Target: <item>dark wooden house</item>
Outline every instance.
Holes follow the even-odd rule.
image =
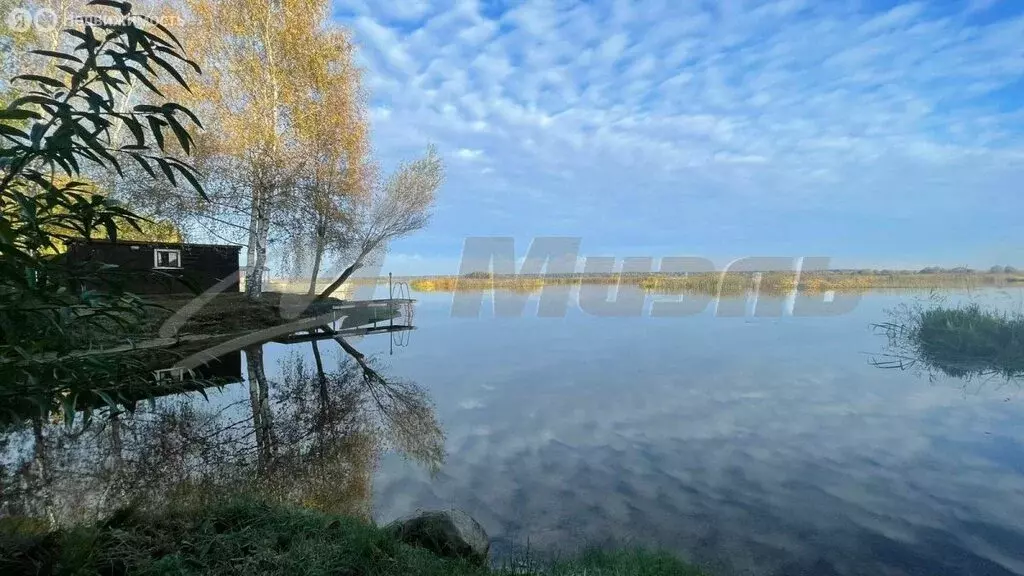
[[[233,281],[224,292],[239,292],[239,246],[128,241],[78,240],[68,244],[67,258],[71,262],[95,261],[118,266],[116,276],[123,289],[131,292],[144,294],[201,292],[213,287],[225,278],[234,277]]]

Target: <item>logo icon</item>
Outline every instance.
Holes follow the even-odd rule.
[[[57,14],[52,10],[48,8],[43,8],[36,11],[34,19],[34,24],[37,30],[44,32],[49,32],[54,30],[57,28],[58,18]]]
[[[29,10],[22,8],[16,8],[9,11],[6,18],[6,26],[13,32],[24,32],[29,30],[33,23],[33,18],[32,14]]]

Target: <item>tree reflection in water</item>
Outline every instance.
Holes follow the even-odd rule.
[[[235,492],[255,493],[267,499],[366,517],[370,514],[373,470],[383,452],[397,450],[435,473],[444,462],[444,438],[428,394],[414,382],[388,377],[375,358],[365,356],[341,336],[327,341],[340,353],[335,370],[327,369],[321,342],[312,341],[313,365],[295,351],[279,362],[279,378],[267,378],[262,345],[245,348],[248,398],[221,405],[192,396],[163,397],[133,412],[118,412],[69,429],[59,422],[37,422],[7,429],[0,437],[4,457],[0,466],[0,513],[47,518],[54,526],[91,520],[124,505],[156,506],[170,501],[199,500]]]

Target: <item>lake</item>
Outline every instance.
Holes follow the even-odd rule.
[[[141,489],[160,490],[178,482],[215,482],[244,470],[266,470],[276,458],[290,463],[279,490],[331,509],[366,514],[383,523],[422,508],[462,507],[490,533],[497,562],[528,549],[534,554],[571,553],[584,546],[635,545],[668,549],[716,574],[1024,574],[1024,399],[1018,383],[996,378],[953,379],[919,365],[909,370],[880,369],[872,361],[885,360],[886,340],[872,325],[889,319],[887,309],[928,299],[928,293],[866,293],[851,312],[833,317],[719,317],[710,306],[703,314],[679,318],[593,316],[572,305],[564,318],[539,318],[533,301],[519,318],[494,318],[486,309],[480,318],[452,318],[450,294],[416,293],[415,331],[351,339],[371,373],[331,339],[316,345],[326,377],[318,379],[312,343],[270,344],[243,354],[241,376],[256,379],[251,356],[259,354],[267,386],[229,385],[209,398],[162,399],[149,416],[122,417],[115,443],[113,427],[68,441],[47,426],[47,455],[32,449],[32,429],[7,436],[6,472],[11,475],[16,462],[50,480],[45,490],[24,492],[47,503],[27,503],[60,515],[73,504],[83,509]],[[972,301],[1009,310],[1024,308],[1024,289],[946,293],[948,303]],[[379,386],[384,383],[399,383],[398,394]]]

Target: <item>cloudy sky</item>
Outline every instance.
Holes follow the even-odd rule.
[[[338,0],[333,19],[354,32],[370,93],[376,153],[387,168],[435,143],[448,161],[449,175],[430,229],[394,245],[384,273],[454,273],[466,236],[515,236],[519,255],[536,236],[580,236],[583,255],[654,256],[700,255],[723,265],[740,256],[831,256],[836,267],[1024,264],[1022,215],[1024,183],[1024,3],[1013,0],[951,0],[902,4],[877,0],[733,0],[622,2],[443,0]]]

